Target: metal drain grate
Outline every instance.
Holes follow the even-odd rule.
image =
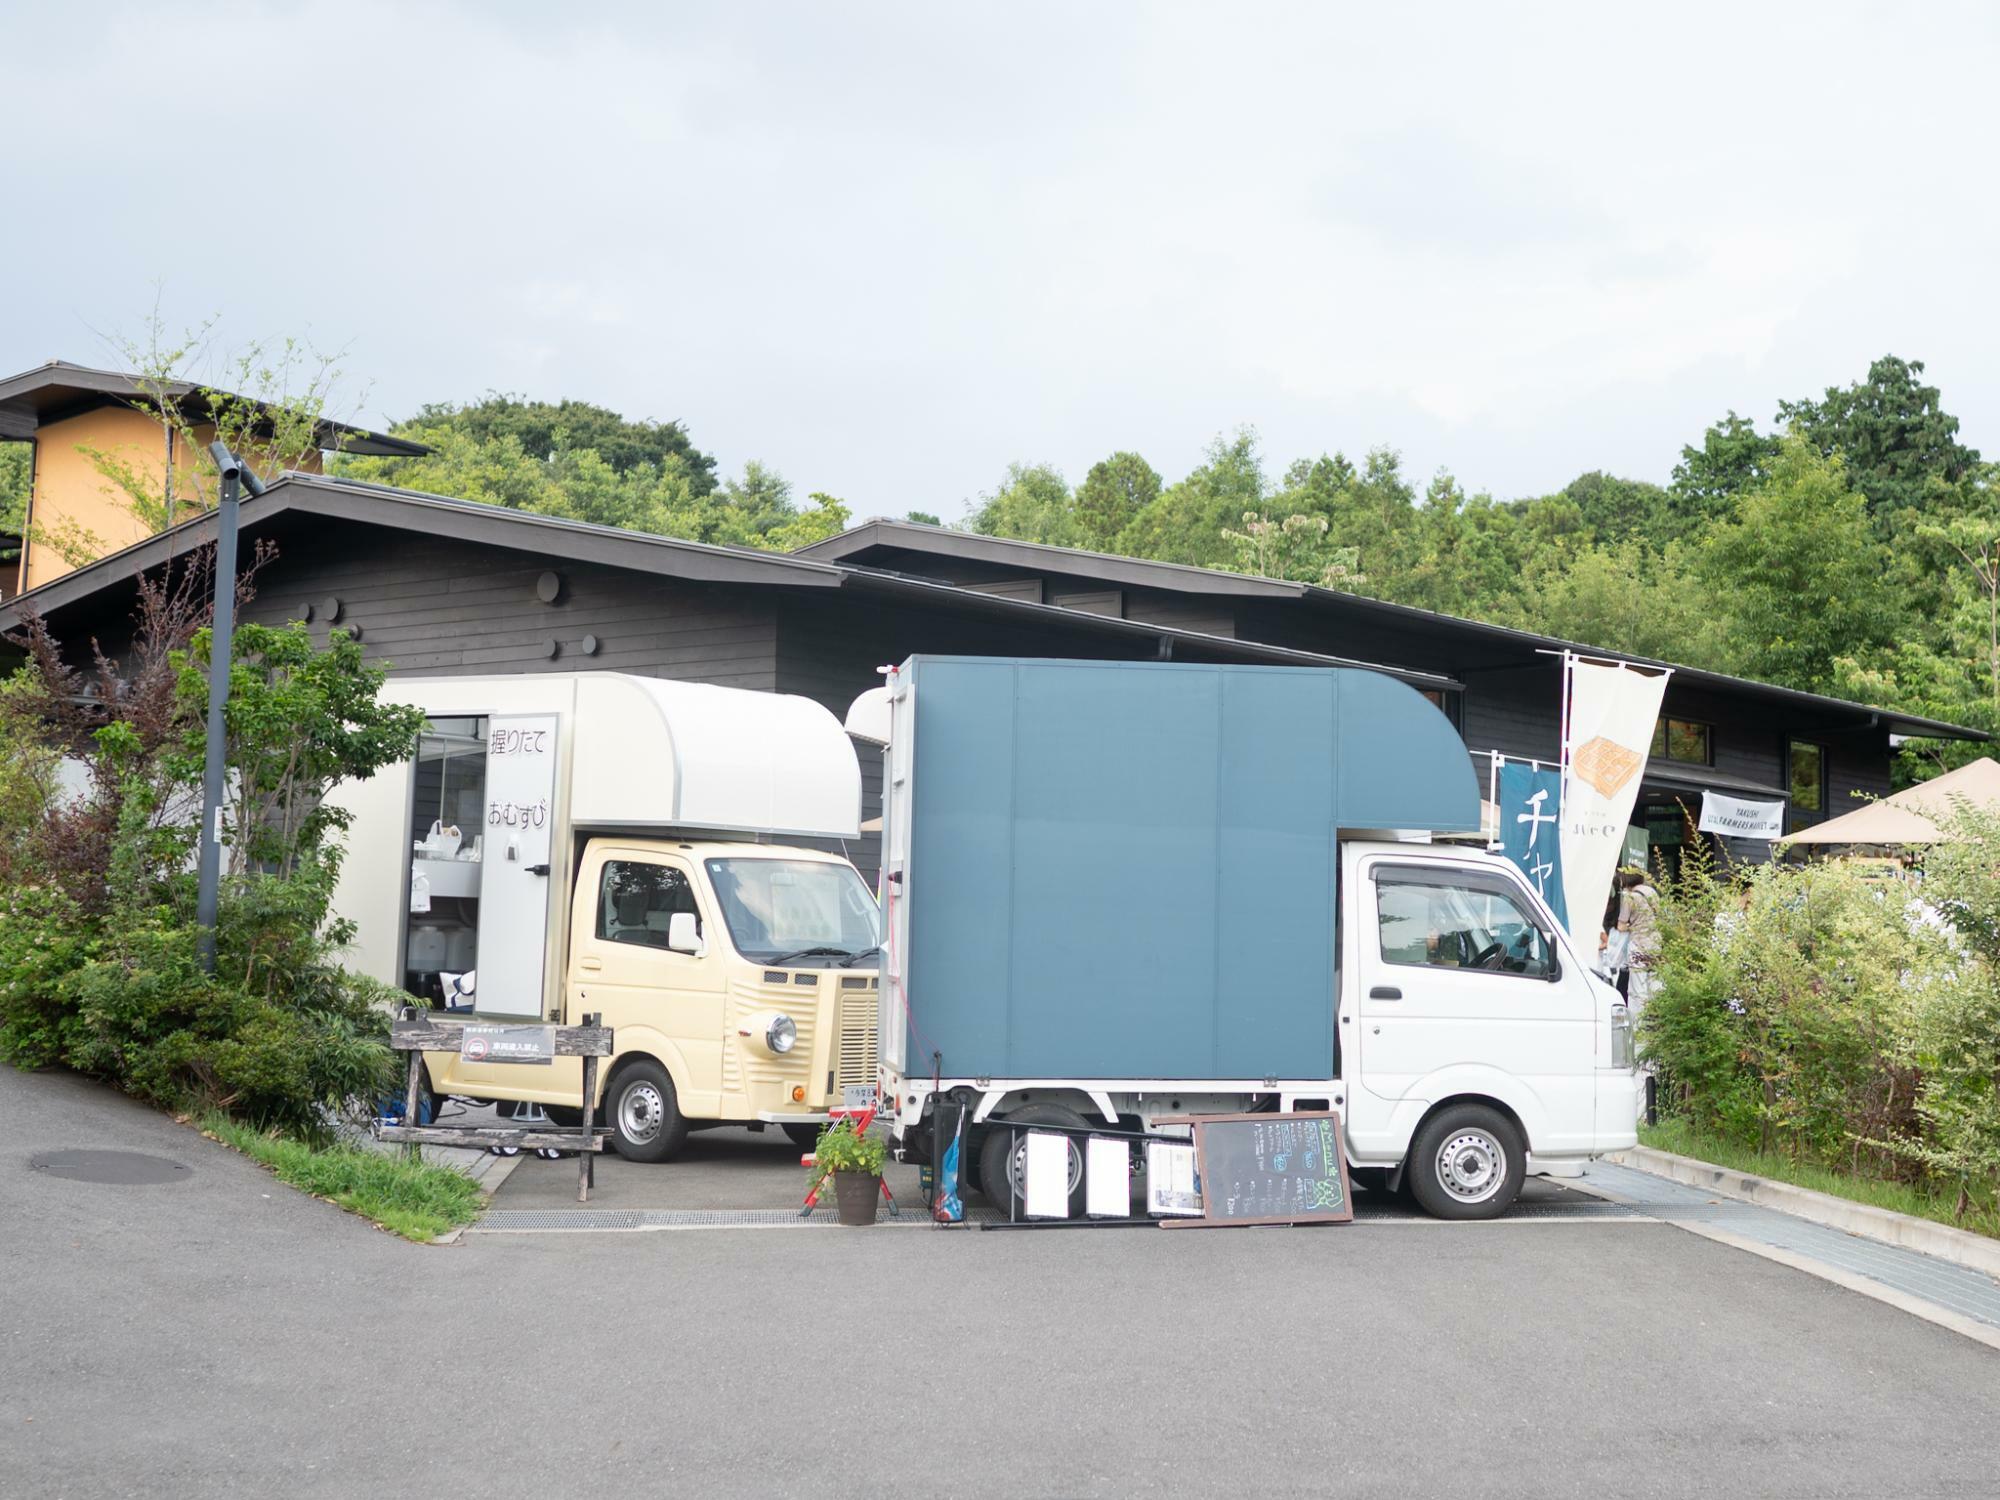
[[[491,1210],[469,1229],[468,1233],[497,1233],[583,1231],[627,1231],[733,1227],[794,1228],[804,1229],[838,1227],[837,1215],[831,1210],[821,1210],[804,1219],[790,1209],[752,1210],[604,1210],[582,1208],[574,1209]],[[922,1227],[930,1221],[922,1214],[906,1210],[900,1219],[883,1214],[876,1227]]]

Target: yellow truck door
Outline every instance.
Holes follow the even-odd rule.
[[[661,1060],[673,1080],[681,1113],[692,1118],[716,1118],[720,1112],[720,1079],[728,956],[718,931],[711,936],[688,864],[678,857],[656,851],[606,845],[591,848],[580,871],[571,952],[567,1014],[572,1024],[594,1011],[615,1031],[618,1058],[641,1052]],[[675,952],[667,946],[671,920],[676,913],[694,913],[706,952]]]

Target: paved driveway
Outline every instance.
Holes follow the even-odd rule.
[[[11,1496],[355,1494],[954,1494],[1993,1495],[2000,1354],[1870,1300],[1663,1225],[1559,1216],[1467,1227],[1381,1220],[1345,1229],[1029,1233],[694,1230],[631,1235],[482,1235],[454,1248],[413,1247],[280,1187],[253,1165],[91,1085],[0,1072],[0,1490]],[[52,1180],[25,1165],[34,1150],[80,1144],[151,1151],[192,1168],[167,1186],[111,1187]]]

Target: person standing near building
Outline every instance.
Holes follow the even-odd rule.
[[[1626,965],[1624,990],[1632,1021],[1636,1024],[1657,987],[1654,969],[1658,954],[1657,892],[1642,869],[1621,871],[1618,882],[1620,889],[1617,931],[1625,946]],[[1643,1121],[1649,1124],[1656,1123],[1656,1082],[1650,1066],[1644,1066],[1645,1082],[1640,1102]]]
[[[1652,972],[1658,953],[1657,891],[1643,870],[1634,869],[1621,872],[1619,879],[1621,890],[1616,930],[1624,937],[1625,959],[1628,972],[1627,997],[1635,1019],[1655,991],[1656,981]]]

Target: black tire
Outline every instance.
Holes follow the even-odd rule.
[[[1495,1219],[1507,1212],[1518,1196],[1524,1175],[1526,1149],[1517,1129],[1504,1115],[1486,1105],[1453,1105],[1430,1119],[1416,1135],[1406,1169],[1406,1181],[1418,1205],[1435,1218],[1454,1220]]]
[[[604,1113],[611,1129],[611,1144],[620,1156],[635,1162],[656,1163],[671,1159],[685,1142],[689,1124],[679,1110],[673,1083],[664,1067],[649,1058],[626,1064],[613,1080],[605,1098]]]
[[[816,1122],[803,1124],[784,1124],[782,1129],[787,1138],[802,1151],[811,1151],[816,1147],[819,1136],[824,1127]]]
[[[978,1154],[980,1183],[987,1198],[1006,1216],[1026,1216],[1019,1170],[1025,1156],[1025,1137],[1005,1128],[1009,1125],[1052,1125],[1084,1129],[1088,1123],[1069,1108],[1046,1104],[1029,1104],[1007,1115],[1004,1121],[990,1122],[986,1139]],[[1069,1138],[1069,1217],[1083,1218],[1086,1200],[1082,1139]]]
[[[448,1096],[437,1090],[430,1073],[428,1063],[426,1063],[422,1075],[422,1091],[420,1095],[420,1111],[427,1102],[429,1123],[436,1124]],[[412,1124],[419,1123],[411,1120]]]

